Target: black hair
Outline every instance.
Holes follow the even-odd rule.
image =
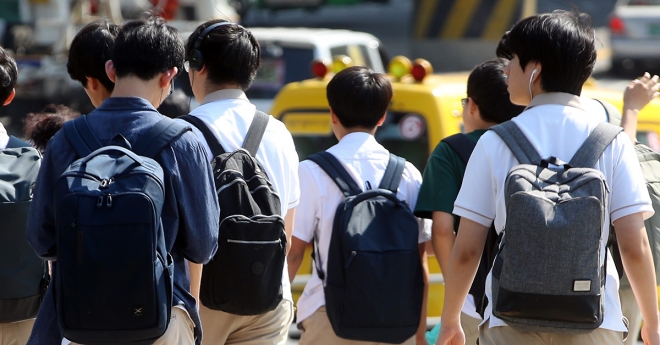
[[[215,28],[203,38],[199,47],[204,63],[208,72],[208,81],[214,84],[239,84],[242,90],[246,90],[251,86],[260,65],[260,58],[261,52],[259,43],[249,30],[237,24],[222,25]],[[201,25],[190,35],[186,44],[186,57],[189,57],[201,33],[212,24],[227,22],[226,20],[211,20]]]
[[[508,38],[510,31],[506,31],[503,35],[498,43],[496,50],[496,57],[511,60],[513,57],[509,49],[508,44]]]
[[[542,67],[541,87],[547,92],[565,92],[580,96],[583,84],[591,74],[596,60],[595,38],[589,15],[584,13],[577,13],[561,10],[557,10],[550,13],[540,14],[525,18],[513,26],[507,38],[507,45],[511,53],[517,56],[523,71],[528,62],[539,62]]]
[[[114,90],[114,84],[108,77],[105,70],[105,62],[112,59],[112,53],[116,38],[121,28],[118,25],[111,23],[107,20],[97,20],[88,24],[79,31],[74,38],[70,46],[67,64],[67,70],[71,78],[80,82],[85,88],[87,85],[87,77],[92,77],[96,79],[109,91]]]
[[[0,107],[2,107],[4,103],[8,98],[14,89],[16,84],[18,75],[18,71],[16,63],[14,59],[0,46]]]
[[[361,127],[370,129],[375,128],[380,120],[386,112],[392,98],[393,93],[391,84],[384,74],[375,72],[363,66],[353,66],[345,69],[335,75],[327,86],[326,94],[330,107],[335,113],[343,127],[348,128]]]
[[[168,97],[166,97],[157,109],[158,112],[168,117],[173,118],[189,113],[189,99],[183,90],[179,89],[175,89]]]
[[[126,76],[133,75],[143,80],[149,80],[169,69],[176,67],[181,71],[183,66],[184,58],[184,52],[183,43],[176,29],[166,24],[165,20],[159,17],[152,17],[145,19],[139,19],[130,21],[123,25],[116,39],[112,60],[114,65],[116,77],[120,78]]]
[[[485,121],[499,124],[519,115],[526,107],[515,105],[511,101],[507,90],[506,77],[503,71],[509,61],[501,58],[496,58],[480,64],[473,69],[468,78],[467,85],[467,95],[477,104],[481,118]]]
[[[47,144],[52,137],[63,127],[64,122],[71,120],[79,116],[66,106],[62,105],[49,104],[40,113],[29,113],[24,120],[24,127],[25,135],[35,148],[41,152],[45,152]]]

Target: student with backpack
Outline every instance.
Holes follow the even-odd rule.
[[[425,300],[429,270],[425,265],[425,242],[430,239],[430,229],[424,220],[416,218],[412,213],[422,180],[419,171],[405,159],[392,155],[374,139],[374,133],[383,122],[392,96],[392,88],[386,76],[363,67],[349,67],[335,75],[326,88],[331,115],[331,125],[339,143],[325,151],[311,156],[300,164],[299,175],[306,192],[302,194],[296,217],[294,234],[288,258],[290,280],[294,278],[308,244],[314,244],[314,271],[298,302],[297,323],[302,332],[299,344],[375,344],[382,343],[425,344],[426,318]]]
[[[435,255],[445,276],[448,269],[450,255],[454,242],[459,220],[452,212],[455,200],[461,185],[466,165],[477,141],[492,126],[511,119],[522,112],[523,107],[511,104],[507,90],[506,79],[503,70],[509,60],[498,58],[479,64],[471,72],[467,82],[467,98],[463,99],[463,111],[462,116],[465,133],[460,133],[444,139],[437,145],[427,163],[423,177],[423,181],[415,208],[415,216],[433,220],[432,230],[433,234],[432,239]],[[466,335],[466,344],[475,345],[478,337],[478,326],[482,321],[485,280],[493,258],[489,253],[494,253],[497,234],[489,234],[490,240],[482,258],[477,275],[470,289],[470,293],[464,303],[461,314],[461,322]]]
[[[158,17],[126,22],[116,40],[111,61],[106,62],[106,72],[115,85],[112,95],[90,114],[68,122],[49,142],[38,178],[28,224],[28,240],[38,256],[53,261],[54,278],[48,292],[51,303],[44,302],[38,318],[49,318],[30,340],[29,344],[45,344],[44,340],[65,337],[75,343],[114,343],[201,344],[201,331],[196,302],[191,294],[186,261],[206,263],[217,250],[218,207],[211,170],[201,146],[188,127],[160,115],[155,109],[170,92],[172,79],[183,66],[184,48],[176,30]]]
[[[486,282],[486,295],[489,301],[479,336],[479,344],[544,344],[548,342],[566,344],[621,344],[626,329],[617,293],[618,277],[612,258],[606,249],[610,223],[614,225],[625,266],[645,321],[642,332],[646,344],[659,344],[657,296],[653,263],[643,222],[653,211],[632,146],[625,133],[589,112],[579,97],[582,86],[592,71],[596,56],[593,33],[587,15],[561,11],[530,16],[515,24],[506,43],[513,57],[506,69],[508,89],[512,103],[528,106],[525,111],[511,121],[494,127],[479,140],[467,167],[463,183],[455,204],[454,213],[462,217],[458,235],[451,256],[441,331],[437,344],[463,344],[465,339],[459,318],[461,306],[474,276],[489,226],[494,221],[496,229],[503,237],[494,263]]]
[[[194,126],[194,130],[206,153],[204,160],[213,162],[216,188],[220,205],[219,247],[216,255],[208,265],[191,265],[192,289],[201,302],[200,313],[205,334],[203,344],[285,344],[294,314],[293,302],[286,263],[286,252],[290,242],[294,217],[300,194],[298,179],[298,158],[291,135],[282,122],[257,110],[243,92],[250,87],[260,64],[260,47],[254,36],[241,25],[222,20],[211,20],[199,26],[189,37],[186,47],[186,66],[194,95],[200,105],[187,116],[180,117]]]
[[[33,327],[35,319],[47,287],[49,279],[47,262],[36,256],[25,239],[27,218],[32,199],[32,191],[42,159],[41,154],[28,143],[8,134],[0,122],[0,217],[2,224],[0,235],[0,345],[26,344]],[[14,59],[0,46],[0,108],[11,103],[15,95],[15,86],[18,74],[17,66]]]

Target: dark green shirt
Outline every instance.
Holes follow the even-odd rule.
[[[466,165],[457,153],[445,142],[441,141],[436,147],[429,158],[423,174],[423,179],[414,213],[418,217],[431,219],[433,211],[440,211],[452,214],[454,204],[461,186],[466,167]],[[467,134],[467,137],[475,143],[487,130],[476,130]]]

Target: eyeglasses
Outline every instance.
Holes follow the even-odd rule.
[[[189,70],[189,61],[184,61],[184,65],[183,66],[184,69],[188,74]]]
[[[465,107],[466,106],[469,99],[470,98],[462,98],[461,101],[462,107]]]

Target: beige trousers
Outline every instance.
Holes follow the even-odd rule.
[[[334,333],[326,312],[325,306],[322,306],[302,322],[301,328],[302,334],[298,345],[370,345],[385,344],[381,343],[350,340],[340,338]],[[403,345],[415,345],[415,338],[414,336],[401,344]]]
[[[245,345],[284,345],[288,337],[288,330],[293,320],[294,313],[292,301],[282,300],[276,309],[260,315],[250,316],[236,315],[217,310],[212,310],[200,304],[200,316],[202,321],[203,339],[203,345],[234,345],[238,344]]]
[[[479,325],[482,320],[474,318],[462,312],[460,316],[461,325],[465,335],[465,345],[476,345],[477,340],[479,337]]]
[[[499,327],[489,328],[489,320],[480,328],[479,341],[480,345],[506,345],[510,344],[541,345],[617,345],[623,344],[623,333],[599,328],[590,333],[577,335],[539,332],[525,332],[517,330],[511,327]]]
[[[29,339],[33,326],[35,319],[30,319],[22,321],[9,323],[0,323],[0,345],[25,345]]]
[[[194,324],[186,311],[174,306],[171,313],[170,322],[166,331],[162,336],[153,343],[153,345],[195,345],[193,329],[194,331]],[[72,345],[77,345],[79,344],[71,342]]]

